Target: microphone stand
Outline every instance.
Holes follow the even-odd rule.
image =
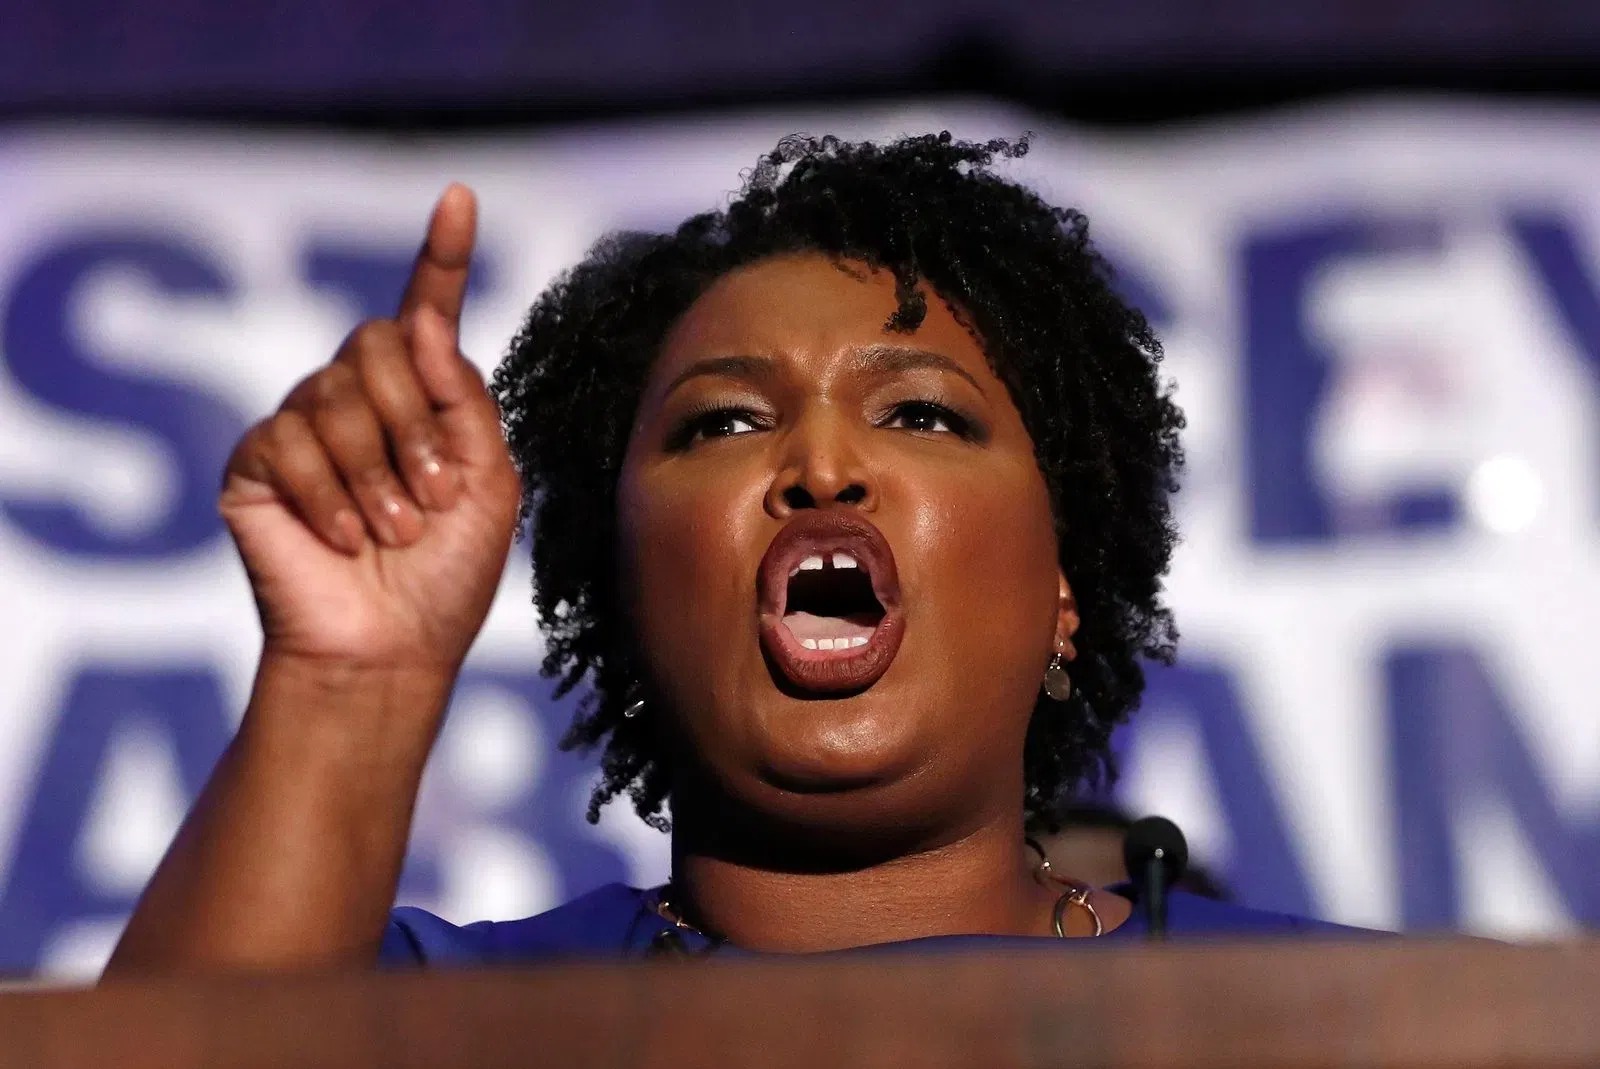
[[[1138,888],[1140,904],[1150,940],[1163,940],[1167,932],[1167,889],[1181,878],[1188,859],[1186,841],[1180,829],[1171,820],[1153,815],[1134,822],[1127,831],[1124,843],[1124,861],[1127,872]]]

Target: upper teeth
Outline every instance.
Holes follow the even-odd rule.
[[[836,552],[831,555],[831,561],[825,562],[823,555],[812,555],[803,559],[791,571],[790,576],[796,575],[799,571],[822,570],[828,562],[834,569],[847,569],[860,567],[857,560],[848,553]]]

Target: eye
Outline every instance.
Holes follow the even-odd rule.
[[[901,429],[929,433],[949,433],[968,438],[971,430],[971,421],[943,405],[928,401],[909,401],[895,406],[882,426],[894,429]]]
[[[763,429],[760,417],[748,410],[735,407],[720,406],[700,412],[689,414],[678,424],[669,441],[670,447],[679,449],[687,448],[702,440],[732,437]]]

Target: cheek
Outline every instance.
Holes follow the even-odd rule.
[[[1053,521],[1043,481],[1030,459],[1026,467],[1014,463],[927,498],[918,521],[917,541],[925,550],[920,563],[926,571],[933,620],[924,621],[949,653],[952,685],[966,689],[990,687],[995,701],[1021,687],[1020,678],[1042,670],[1053,633],[1058,597],[1056,546]]]
[[[692,662],[695,673],[703,677],[710,667],[726,661],[726,645],[736,641],[740,616],[754,617],[754,571],[748,546],[756,537],[754,521],[761,516],[762,481],[731,467],[717,472],[715,478],[688,478],[669,463],[626,468],[617,494],[624,589],[633,591],[630,613],[657,676],[676,676],[673,666]]]

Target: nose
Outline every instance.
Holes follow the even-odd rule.
[[[783,440],[779,466],[765,496],[765,509],[775,518],[786,519],[799,510],[846,506],[871,511],[876,505],[875,481],[851,432],[839,420],[818,417],[797,425]]]

